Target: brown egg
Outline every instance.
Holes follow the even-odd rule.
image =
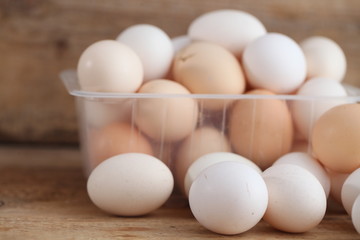
[[[245,88],[245,81],[242,69],[238,61],[234,55],[223,47],[212,43],[204,42],[194,42],[184,48],[175,56],[173,68],[173,73],[175,81],[179,82],[189,89],[191,93],[202,94],[239,94],[243,92]],[[216,110],[221,110],[224,106],[224,100],[208,100],[205,105],[207,109]]]
[[[184,185],[184,181],[186,172],[192,163],[200,157],[208,153],[217,152],[230,152],[231,150],[229,142],[224,133],[213,127],[204,126],[195,130],[192,134],[185,139],[184,140],[179,147],[175,161],[174,166],[174,176],[178,186],[183,193],[185,192]]]
[[[360,104],[343,104],[330,109],[321,116],[315,124],[312,134],[312,144],[314,152],[322,164],[329,169],[336,172],[349,173],[360,167]]]
[[[151,146],[148,140],[133,126],[127,123],[122,123],[118,122],[116,123],[110,124],[99,130],[95,130],[92,132],[90,132],[89,139],[89,155],[91,159],[90,164],[90,169],[92,169],[100,163],[105,160],[115,155],[126,153],[143,153],[153,155],[153,151]]]
[[[260,95],[258,99],[245,99],[239,100],[235,103],[231,112],[229,123],[229,129],[230,141],[236,153],[253,161],[263,170],[270,166],[273,162],[281,156],[290,151],[292,145],[293,135],[293,125],[290,113],[285,102],[276,98],[260,99],[262,95],[276,95],[266,90],[254,90],[247,93],[248,94]]]
[[[196,100],[190,97],[190,92],[185,87],[178,83],[170,80],[159,79],[147,82],[139,89],[139,93],[164,94],[179,94],[183,96],[179,97],[171,97],[163,98],[159,97],[153,98],[142,98],[138,99],[138,103],[134,108],[135,116],[134,120],[140,130],[145,134],[155,140],[168,142],[181,140],[190,134],[195,128],[197,122],[198,112],[198,106]]]

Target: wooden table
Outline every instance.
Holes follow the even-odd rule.
[[[356,233],[349,217],[343,211],[329,210],[321,224],[311,231],[303,234],[289,234],[274,230],[266,223],[262,221],[248,232],[234,236],[224,236],[213,233],[203,228],[193,217],[184,199],[174,197],[160,209],[144,217],[119,217],[107,215],[96,208],[90,201],[86,192],[86,180],[82,173],[81,167],[80,154],[77,148],[13,146],[0,146],[0,239],[123,239],[127,238],[138,239],[202,239],[209,238],[218,239],[222,238],[243,239],[349,239],[360,239],[360,235]]]

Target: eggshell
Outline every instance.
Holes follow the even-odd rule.
[[[203,127],[196,129],[193,133],[183,140],[178,149],[174,164],[174,175],[176,183],[181,191],[185,193],[184,182],[185,176],[188,169],[193,162],[200,157],[206,154],[216,152],[230,152],[231,148],[227,138],[226,137],[224,132],[220,132],[217,128],[207,126],[203,126]]]
[[[335,107],[329,110],[322,115],[315,124],[312,135],[312,144],[314,152],[319,160],[325,167],[338,172],[349,173],[360,167],[360,149],[359,145],[360,139],[360,104],[344,104]]]
[[[341,197],[342,203],[346,211],[350,216],[355,200],[360,193],[360,168],[359,168],[353,172],[348,176],[343,184],[341,192]]]
[[[89,150],[91,158],[90,165],[91,169],[98,165],[98,164],[106,159],[119,154],[133,152],[143,153],[153,155],[153,151],[151,146],[149,142],[133,125],[126,123],[118,122],[107,125],[99,130],[90,131],[88,138],[89,140]]]
[[[360,194],[359,194],[356,199],[353,206],[352,211],[352,215],[351,213],[352,219],[352,221],[355,228],[358,233],[360,234]]]
[[[346,66],[347,68],[346,58],[344,53],[340,46],[333,40],[323,36],[313,36],[306,39],[300,43],[300,45],[305,55],[307,64],[307,78],[322,77],[320,78],[332,79],[339,82],[343,80],[346,73]]]
[[[307,170],[293,164],[280,164],[271,167],[265,170],[262,175],[267,186],[269,197],[269,201],[267,209],[263,219],[275,228],[285,232],[298,233],[309,231],[320,223],[325,214],[327,201],[324,189],[316,177]]]
[[[330,191],[330,178],[327,172],[321,164],[314,158],[308,154],[303,152],[292,152],[287,154],[286,154],[275,161],[276,162],[272,165],[285,164],[293,164],[304,168],[313,174],[319,181],[323,187],[326,195],[328,198]]]
[[[115,101],[93,101],[85,99],[82,104],[81,108],[84,113],[84,117],[87,123],[91,125],[91,127],[102,127],[106,125],[117,121],[124,122],[129,122],[131,118],[131,115],[133,103],[132,99],[119,99]]]
[[[170,171],[163,162],[152,156],[139,153],[128,153],[115,156],[103,162],[93,170],[87,182],[87,191],[92,202],[101,209],[111,214],[123,216],[137,216],[146,214],[162,206],[169,197],[172,191],[174,183],[173,177]]]
[[[299,132],[307,139],[310,137],[314,123],[318,120],[321,115],[333,107],[343,104],[347,103],[348,100],[344,99],[328,99],[315,99],[313,100],[300,100],[292,102],[291,110],[293,114],[294,122]],[[331,80],[323,78],[313,78],[304,83],[298,90],[297,95],[306,96],[317,96],[340,97],[346,97],[347,95],[345,88],[338,82]]]
[[[230,141],[236,153],[253,161],[263,170],[272,165],[274,161],[284,154],[289,152],[291,148],[293,136],[293,129],[292,120],[286,102],[275,98],[271,99],[261,99],[261,95],[275,95],[267,90],[254,90],[247,93],[259,96],[254,99],[242,99],[235,102],[230,115],[228,124]]]
[[[145,93],[158,94],[159,97],[155,98],[140,98],[135,108],[135,122],[141,131],[153,139],[160,141],[177,141],[182,139],[189,135],[195,128],[197,122],[198,110],[197,101],[190,97],[186,97],[191,93],[179,83],[169,80],[159,79],[147,82],[139,89],[139,93]],[[181,94],[181,97],[168,97],[166,98],[160,97],[161,94]]]
[[[78,62],[77,71],[80,86],[82,90],[100,92],[114,92],[129,93],[137,91],[143,81],[143,69],[141,61],[136,53],[130,48],[124,44],[113,40],[103,40],[92,44],[82,53]]]
[[[225,161],[220,163],[215,164],[205,169],[195,180],[190,189],[189,196],[189,202],[192,213],[202,226],[214,232],[227,235],[239,234],[248,230],[255,226],[262,218],[266,209],[268,201],[268,192],[264,181],[259,173],[251,167],[242,163]]]
[[[255,17],[249,13],[243,11],[226,9],[222,9],[205,13],[196,18],[190,25],[188,32],[189,37],[194,40],[199,40],[212,42],[223,46],[237,56],[241,56],[242,53],[247,44],[266,33],[266,30],[263,24]]]
[[[349,175],[349,173],[341,173],[335,172],[331,170],[327,169],[327,171],[330,177],[331,182],[330,186],[331,186],[330,192],[330,196],[335,200],[342,205],[341,194],[341,192],[343,184]]]
[[[226,161],[237,162],[247,165],[251,167],[259,173],[263,172],[261,170],[256,164],[249,160],[237,154],[236,154],[229,152],[214,152],[216,153],[212,153],[206,154],[197,159],[188,169],[184,180],[185,192],[188,195],[191,186],[194,181],[199,174],[205,169],[217,163]]]
[[[173,46],[171,40],[167,34],[161,29],[155,26],[148,24],[139,24],[128,27],[120,33],[116,40],[125,44],[134,50],[140,58],[144,69],[144,81],[155,79],[162,78],[166,75],[171,65],[172,60],[174,53]]]
[[[234,55],[224,48],[216,44],[205,42],[194,42],[184,48],[176,54],[173,67],[173,75],[175,80],[189,89],[191,93],[202,94],[238,94],[243,92],[245,88],[245,81],[242,69]],[[205,107],[214,110],[221,110],[224,105],[223,101],[211,100],[205,102]]]
[[[249,83],[255,88],[263,88],[271,91],[275,93],[283,94],[290,93],[297,89],[304,81],[306,76],[306,62],[305,57],[299,45],[292,39],[285,35],[277,33],[269,33],[258,38],[249,44],[245,49],[242,59],[243,66]]]

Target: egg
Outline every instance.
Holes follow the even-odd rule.
[[[110,92],[131,93],[137,91],[137,90],[143,82],[143,69],[141,61],[137,54],[130,48],[124,44],[121,43],[114,40],[101,40],[91,45],[82,53],[78,62],[77,71],[78,78],[81,89],[86,91],[105,92]]]
[[[140,58],[144,69],[144,81],[161,78],[165,77],[169,70],[173,58],[174,52],[173,46],[171,40],[167,34],[161,29],[155,26],[148,24],[138,24],[129,27],[120,33],[116,40],[125,44],[135,51]]]
[[[196,127],[198,112],[198,108],[196,100],[190,97],[190,92],[185,87],[178,83],[170,80],[162,79],[158,79],[156,80],[148,81],[140,88],[138,92],[141,93],[153,94],[158,97],[152,98],[140,98],[134,108],[135,117],[134,120],[139,129],[154,140],[167,142],[172,141],[178,141],[189,135]],[[178,94],[178,97],[160,97],[165,94]]]
[[[339,45],[333,40],[323,36],[312,36],[302,41],[300,45],[305,55],[307,64],[307,78],[312,78],[317,77],[334,80],[340,82],[343,80],[346,73],[346,69],[347,65],[346,61],[346,57],[343,51]]]
[[[89,156],[91,156],[90,163],[90,169],[92,169],[100,163],[106,159],[119,154],[133,152],[145,153],[146,154],[153,155],[153,151],[150,142],[132,125],[128,123],[120,122],[115,122],[104,127],[98,130],[90,131],[88,137],[89,141],[88,146]]]
[[[322,115],[315,124],[312,134],[312,142],[313,150],[320,162],[327,168],[337,172],[349,173],[360,167],[360,150],[359,146],[360,138],[360,104],[344,104],[332,108]]]
[[[341,192],[343,184],[349,175],[349,173],[340,173],[332,171],[328,169],[327,170],[327,171],[330,177],[331,182],[330,186],[331,186],[330,192],[330,196],[337,202],[342,204],[341,196]]]
[[[274,161],[284,154],[289,152],[292,146],[293,134],[293,126],[291,117],[286,102],[276,98],[274,94],[266,90],[252,90],[245,95],[254,95],[256,98],[240,99],[235,102],[230,114],[228,123],[229,131],[229,138],[235,152],[242,156],[251,160],[257,164],[263,170],[272,165]],[[270,97],[274,95],[274,98],[261,99],[262,96]]]
[[[147,214],[162,206],[169,197],[172,191],[174,183],[173,177],[170,171],[165,164],[155,157],[146,154],[138,153],[127,153],[114,156],[104,161],[93,170],[87,181],[87,192],[92,202],[99,208],[108,213],[121,216],[137,216]]]
[[[341,200],[344,207],[346,211],[350,216],[351,214],[354,202],[358,195],[360,195],[360,168],[359,168],[353,172],[348,176],[343,184],[341,191]]]
[[[242,59],[243,67],[249,83],[253,87],[266,89],[275,93],[282,94],[290,93],[297,89],[305,80],[306,74],[306,59],[300,47],[294,40],[287,36],[279,33],[269,33],[258,38],[246,46]]]
[[[273,227],[279,230],[292,233],[300,233],[308,231],[317,226],[322,220],[326,212],[327,200],[326,195],[322,186],[316,177],[307,170],[293,164],[280,164],[267,168],[262,175],[267,186],[269,197],[268,206],[263,219]]]
[[[132,99],[119,99],[111,101],[96,101],[85,99],[82,103],[80,108],[83,109],[84,118],[87,123],[92,127],[102,127],[106,125],[117,121],[122,122],[129,122],[131,118],[132,107],[134,102]]]
[[[247,165],[251,167],[259,173],[261,173],[261,169],[255,164],[251,161],[237,154],[236,154],[229,152],[216,152],[212,153],[206,154],[197,159],[194,163],[192,163],[188,169],[184,180],[185,192],[188,196],[189,191],[192,184],[196,178],[204,169],[208,168],[208,167],[220,162],[230,161],[237,162]]]
[[[326,195],[328,198],[330,191],[330,178],[327,172],[324,168],[318,161],[308,154],[303,152],[292,152],[287,154],[286,154],[275,161],[273,165],[284,164],[293,164],[304,168],[313,174],[319,181],[323,187]]]
[[[197,159],[206,154],[216,152],[230,152],[231,148],[228,140],[224,133],[213,127],[207,126],[202,126],[194,131],[194,132],[182,141],[179,146],[176,155],[174,165],[174,175],[176,183],[181,191],[185,194],[184,182],[185,176],[188,169],[193,162]]]
[[[177,53],[174,60],[173,71],[173,75],[175,80],[189,89],[191,93],[200,94],[239,94],[243,92],[245,88],[245,81],[242,69],[238,61],[232,53],[220,46],[212,43],[204,42],[195,42],[190,44]],[[205,108],[213,110],[222,110],[224,105],[223,100],[206,100],[204,104]]]
[[[268,201],[268,192],[264,181],[259,173],[253,168],[245,164],[234,162],[229,162],[225,161],[211,166],[202,171],[192,184],[189,194],[189,203],[192,213],[200,224],[209,230],[220,234],[231,235],[242,233],[254,227],[262,218],[266,209]]]
[[[323,78],[313,78],[304,83],[298,90],[297,95],[306,96],[319,96],[334,97],[334,99],[328,98],[321,99],[317,98],[306,100],[307,99],[296,100],[291,103],[291,109],[293,114],[294,122],[300,134],[306,138],[304,139],[309,139],[314,124],[324,112],[335,106],[347,103],[347,99],[338,99],[335,97],[346,97],[347,95],[345,88],[338,82],[331,80]]]
[[[352,221],[355,228],[358,233],[360,234],[360,194],[359,194],[356,199],[353,206],[352,211],[352,215],[351,213],[352,219]]]
[[[220,9],[203,14],[194,19],[190,25],[188,31],[189,37],[193,40],[199,40],[212,42],[221,45],[230,51],[235,55],[240,57],[244,49],[248,44],[266,33],[266,30],[263,24],[255,17],[249,13],[243,11],[226,9]]]
[[[192,41],[189,36],[185,35],[181,35],[176,37],[175,37],[171,39],[171,43],[172,42],[175,54],[188,45],[192,42]]]

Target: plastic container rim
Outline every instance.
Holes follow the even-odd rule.
[[[78,97],[86,98],[99,99],[112,99],[116,98],[123,99],[127,99],[154,98],[152,99],[161,98],[181,98],[204,99],[208,100],[215,99],[233,100],[250,99],[267,99],[290,100],[312,101],[323,100],[347,100],[353,102],[360,102],[360,89],[356,87],[346,84],[342,83],[347,92],[348,92],[349,96],[317,96],[295,95],[286,95],[282,94],[276,95],[266,95],[244,94],[164,94],[142,93],[129,93],[107,92],[97,92],[85,91],[80,89],[76,73],[76,70],[70,69],[60,72],[60,78],[65,86],[70,95]]]

